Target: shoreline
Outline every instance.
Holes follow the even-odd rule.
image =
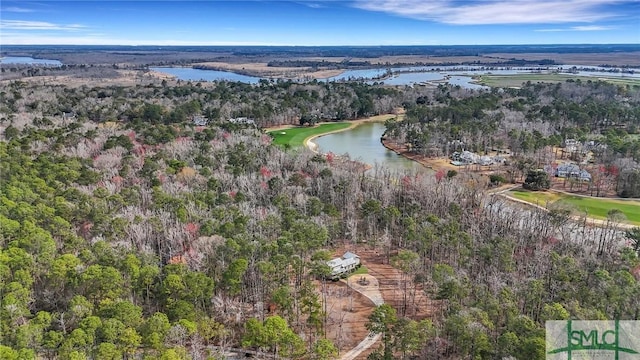
[[[311,135],[307,137],[303,140],[303,146],[308,149],[317,154],[320,154],[317,144],[313,140],[317,138],[331,134],[350,130],[365,123],[374,122],[382,122],[395,117],[403,118],[404,114],[381,114],[365,118],[343,121],[349,123],[349,126],[345,128]],[[267,132],[281,130],[295,128],[299,127],[299,125],[280,125],[263,129]],[[363,163],[351,160],[351,161],[362,165],[364,171],[371,169],[373,166],[367,163]],[[330,124],[336,122],[320,122],[313,126],[325,124]]]
[[[343,129],[335,130],[319,134],[315,134],[308,137],[303,140],[303,145],[312,151],[318,153],[317,149],[318,145],[312,141],[316,138],[331,134],[345,131],[350,130],[365,123],[374,122],[383,122],[391,118],[400,116],[402,115],[388,114],[383,114],[361,119],[352,120],[348,120],[350,126]],[[319,123],[319,124],[324,124],[328,122]]]
[[[456,166],[449,163],[449,159],[445,158],[430,158],[422,155],[416,154],[410,151],[403,145],[395,144],[391,141],[387,139],[382,139],[381,142],[384,147],[394,152],[399,155],[416,162],[430,169],[436,171],[441,170],[453,170],[460,171],[462,167]]]
[[[394,114],[384,114],[362,119],[349,120],[350,126],[343,129],[335,130],[319,134],[315,134],[308,137],[303,140],[303,145],[307,148],[315,153],[320,154],[317,144],[313,140],[320,137],[349,130],[350,130],[365,123],[374,122],[382,122],[388,119],[399,116]],[[364,172],[373,168],[372,164],[349,160],[355,163],[362,164]]]

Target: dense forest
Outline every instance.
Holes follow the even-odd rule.
[[[566,212],[516,208],[485,192],[485,184],[470,176],[443,177],[412,173],[398,174],[379,167],[364,174],[357,165],[306,150],[277,148],[259,127],[278,124],[295,124],[308,115],[329,121],[391,112],[397,105],[406,107],[408,121],[388,124],[417,148],[431,150],[435,138],[480,144],[500,141],[500,133],[516,131],[505,119],[513,117],[531,125],[503,138],[503,142],[540,135],[540,143],[556,142],[552,125],[564,136],[582,136],[579,131],[601,127],[602,116],[584,111],[576,96],[590,97],[596,112],[605,101],[607,118],[625,122],[627,134],[638,121],[637,89],[628,90],[627,102],[613,102],[623,89],[571,83],[554,86],[527,85],[521,89],[478,93],[453,87],[394,89],[362,84],[265,82],[255,85],[235,83],[167,83],[127,87],[71,87],[14,81],[3,83],[0,93],[0,305],[0,359],[219,359],[222,350],[233,346],[294,359],[336,359],[337,345],[325,337],[322,281],[327,261],[339,246],[376,249],[439,304],[432,319],[413,319],[411,295],[397,308],[383,304],[372,313],[366,327],[384,338],[370,359],[413,358],[544,359],[544,321],[551,319],[640,319],[640,284],[633,274],[640,265],[640,232],[620,233],[613,217],[601,229],[571,220]],[[614,156],[637,157],[637,151],[623,145],[609,144]],[[235,117],[255,118],[258,127],[227,121]],[[198,114],[210,120],[206,126],[195,126],[191,120]],[[535,150],[538,139],[527,146],[515,151]]]
[[[76,114],[78,118],[95,122],[116,121],[129,121],[136,127],[148,124],[166,126],[188,122],[196,115],[202,115],[213,122],[238,117],[247,117],[255,120],[259,128],[283,124],[297,124],[302,116],[317,118],[322,121],[354,119],[384,113],[390,113],[404,102],[410,102],[432,90],[419,89],[403,92],[393,89],[358,83],[328,83],[316,81],[302,85],[291,81],[271,81],[263,80],[257,85],[230,82],[208,83],[196,83],[179,81],[171,87],[165,80],[160,84],[139,85],[130,87],[117,86],[105,87],[76,87],[52,86],[24,89],[28,83],[17,81],[13,82],[0,93],[1,106],[0,115],[5,118],[37,115],[44,119],[68,113]]]

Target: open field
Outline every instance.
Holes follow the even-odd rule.
[[[533,83],[539,82],[552,83],[560,83],[570,79],[584,81],[593,81],[600,80],[619,85],[635,85],[640,86],[640,79],[636,78],[607,78],[605,73],[602,77],[596,77],[576,76],[568,74],[528,74],[506,75],[483,75],[476,77],[476,82],[483,85],[495,87],[520,87],[525,82],[530,81]]]
[[[574,208],[579,211],[586,211],[589,217],[597,219],[606,219],[609,211],[613,209],[617,209],[624,213],[629,223],[636,225],[640,225],[640,201],[632,200],[619,200],[567,195],[567,194],[552,192],[534,192],[521,189],[509,191],[508,195],[518,199],[542,206],[547,207],[552,204],[566,204]]]
[[[327,123],[312,127],[297,127],[272,131],[268,132],[275,140],[273,142],[278,145],[287,145],[291,147],[296,147],[303,146],[305,139],[317,135],[339,130],[343,130],[351,126],[351,124],[347,122],[340,122],[336,123]]]

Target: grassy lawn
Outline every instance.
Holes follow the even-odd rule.
[[[606,74],[603,74],[603,77],[596,77],[576,76],[568,74],[516,74],[514,75],[482,75],[477,77],[476,80],[483,85],[495,87],[520,87],[525,82],[530,81],[533,83],[539,82],[554,83],[564,82],[569,79],[579,80],[585,82],[590,80],[593,81],[601,80],[618,85],[640,85],[640,79],[634,78],[606,78]]]
[[[277,130],[269,132],[267,133],[272,136],[275,144],[282,145],[287,145],[291,147],[298,147],[304,145],[304,140],[309,137],[338,130],[342,130],[348,128],[351,124],[347,122],[340,122],[336,123],[323,124],[313,127],[299,127]]]
[[[367,274],[368,274],[368,269],[363,265],[362,265],[354,271],[350,276],[360,275]]]
[[[640,225],[640,201],[632,200],[628,201],[598,198],[582,197],[550,192],[533,192],[520,189],[509,191],[509,195],[515,198],[546,207],[551,204],[556,203],[562,203],[567,204],[579,211],[586,211],[589,217],[600,219],[606,219],[608,212],[613,209],[617,209],[623,212],[627,218],[628,222],[634,225]]]

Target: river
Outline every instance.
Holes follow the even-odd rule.
[[[318,147],[318,151],[325,153],[331,152],[337,155],[343,155],[347,154],[351,159],[366,163],[372,166],[384,166],[396,171],[408,171],[412,172],[421,171],[433,171],[418,163],[399,155],[392,151],[385,148],[381,143],[380,139],[386,129],[384,123],[380,122],[367,122],[345,131],[323,135],[312,140]]]

